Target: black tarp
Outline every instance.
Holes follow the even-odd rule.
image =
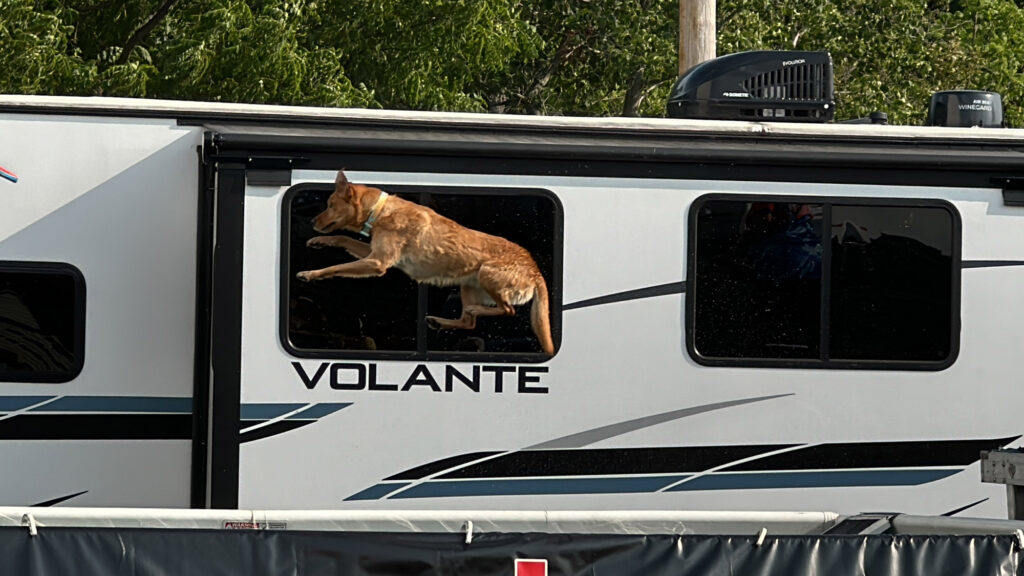
[[[642,575],[756,576],[769,574],[838,576],[847,575],[1021,575],[1016,537],[1004,535],[966,536],[861,535],[855,536],[768,536],[759,547],[754,536],[541,534],[479,533],[467,544],[463,534],[154,529],[40,527],[37,535],[31,536],[26,528],[0,528],[0,573],[23,576],[121,575],[141,576],[160,575],[426,575],[464,576],[513,575],[515,558],[546,559],[548,574],[601,576]]]

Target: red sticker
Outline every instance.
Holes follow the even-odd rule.
[[[525,559],[515,559],[515,576],[548,576],[547,560]]]

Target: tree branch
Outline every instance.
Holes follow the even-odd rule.
[[[644,84],[644,74],[645,70],[643,67],[635,73],[625,96],[622,115],[626,117],[635,117],[639,116],[639,110],[644,101],[649,94],[656,89],[667,82],[674,81],[673,79],[667,79],[649,84]]]
[[[534,77],[531,84],[519,97],[531,114],[535,114],[539,112],[532,103],[558,71],[573,58],[576,54],[582,50],[591,39],[594,33],[593,29],[584,30],[583,38],[578,42],[576,41],[580,34],[578,31],[572,30],[568,32],[565,38],[543,70]]]
[[[645,96],[644,81],[645,68],[642,65],[634,74],[631,79],[625,94],[623,107],[622,116],[627,117],[634,117],[638,116],[639,108]]]
[[[122,65],[127,63],[131,53],[145,38],[168,14],[178,0],[164,0],[163,3],[151,17],[130,36],[117,59],[114,65]]]

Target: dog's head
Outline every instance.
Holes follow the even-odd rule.
[[[329,198],[327,208],[313,219],[313,228],[320,233],[328,233],[343,229],[358,231],[367,218],[370,209],[379,196],[380,191],[374,188],[349,182],[342,169],[337,174],[335,185],[335,189]]]

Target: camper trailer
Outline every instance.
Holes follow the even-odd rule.
[[[3,96],[0,107],[0,460],[0,505],[395,510],[836,510],[1006,517],[1004,488],[979,482],[980,452],[1017,445],[1023,432],[1020,328],[1024,322],[1024,133],[1017,129],[728,120],[525,117],[84,98]],[[547,291],[547,310],[535,310],[536,289],[502,308],[504,284],[483,290],[478,271],[417,279],[417,266],[452,255],[415,239],[444,224],[527,252]],[[332,202],[357,206],[351,221],[316,221]],[[393,259],[369,272],[346,264],[378,257],[387,236]],[[552,350],[546,352],[533,325],[538,316],[549,326]],[[474,327],[441,324],[469,315]],[[302,272],[335,270],[314,280]],[[380,219],[364,230],[375,205]],[[396,210],[415,221],[395,224]]]

